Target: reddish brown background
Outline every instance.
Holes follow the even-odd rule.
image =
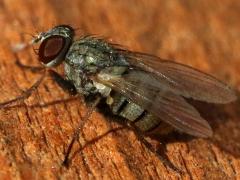
[[[86,111],[80,100],[75,99],[44,106],[45,104],[70,97],[48,78],[39,88],[37,92],[20,107],[0,110],[0,179],[12,179],[16,178],[29,179],[43,178],[48,179],[70,178],[95,179],[216,179],[235,179],[240,178],[240,125],[239,121],[240,111],[240,101],[228,105],[218,106],[200,103],[196,104],[201,113],[212,125],[215,133],[213,139],[200,139],[183,136],[171,135],[166,141],[167,155],[173,164],[186,172],[182,175],[165,168],[155,155],[151,153],[137,141],[135,135],[127,130],[116,131],[105,136],[98,141],[89,145],[75,156],[69,169],[60,168],[64,150],[69,142],[74,128],[81,119],[81,115]],[[111,37],[115,42],[125,45],[131,49],[155,54],[163,58],[175,59],[179,62],[187,64],[214,75],[239,91],[240,85],[239,67],[240,63],[240,4],[238,0],[217,0],[213,1],[203,0],[153,0],[149,1],[141,0],[87,0],[74,0],[70,1],[58,0],[0,0],[0,7],[0,98],[1,102],[8,100],[20,94],[22,90],[30,86],[39,76],[22,70],[14,64],[15,60],[10,47],[17,43],[31,39],[26,33],[34,33],[38,31],[46,30],[54,25],[64,23],[80,28],[79,33],[91,33]],[[82,146],[88,141],[105,133],[117,125],[110,126],[102,114],[95,112],[83,132],[84,136],[79,139]],[[20,54],[21,61],[27,64],[37,65],[37,59],[31,49]],[[75,146],[75,151],[79,148]]]

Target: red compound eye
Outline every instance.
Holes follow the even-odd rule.
[[[65,38],[63,36],[55,35],[44,40],[41,44],[39,48],[39,59],[42,63],[47,64],[53,60],[60,54],[64,47],[66,42]]]

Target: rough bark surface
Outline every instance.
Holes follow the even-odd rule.
[[[179,174],[164,166],[160,160],[137,140],[133,132],[123,129],[106,134],[110,129],[121,127],[115,123],[110,123],[112,117],[107,117],[97,111],[95,111],[85,127],[78,142],[73,149],[75,153],[68,169],[60,167],[64,156],[64,151],[69,143],[74,130],[86,111],[85,107],[79,99],[72,98],[61,90],[54,82],[47,78],[30,98],[18,106],[0,110],[0,179],[133,179],[240,179],[240,173],[240,101],[226,105],[216,105],[194,102],[203,117],[213,126],[214,134],[212,139],[200,139],[174,133],[163,139],[167,155],[172,163],[186,173]],[[122,44],[131,49],[151,53],[167,59],[174,59],[179,62],[190,65],[208,73],[212,74],[239,90],[240,86],[240,78],[239,74],[240,66],[240,4],[238,0],[218,0],[214,1],[202,0],[165,0],[118,0],[114,1],[108,0],[74,0],[70,1],[58,0],[0,0],[0,25],[1,29],[0,46],[0,98],[1,102],[8,100],[21,94],[22,90],[26,89],[41,76],[24,70],[16,66],[11,46],[20,42],[27,41],[32,37],[27,34],[34,34],[38,31],[46,30],[57,24],[70,24],[79,29],[78,34],[96,34],[110,37],[117,43]],[[38,65],[37,57],[30,48],[18,55],[23,63],[30,65]],[[101,135],[105,135],[96,142],[85,144]],[[81,150],[80,145],[86,147]]]

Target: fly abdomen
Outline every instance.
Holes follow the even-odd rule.
[[[173,129],[167,124],[162,121],[157,117],[146,111],[138,105],[130,101],[119,93],[115,92],[111,92],[111,93],[108,97],[106,102],[109,106],[114,115],[118,115],[130,121],[135,123],[136,127],[138,127],[141,131],[146,132],[152,134],[164,134],[169,133],[169,131]]]

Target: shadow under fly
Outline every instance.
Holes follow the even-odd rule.
[[[211,137],[213,133],[209,123],[201,117],[197,110],[187,102],[184,98],[190,98],[201,101],[224,104],[236,100],[235,92],[222,82],[211,76],[193,68],[172,61],[164,60],[158,57],[144,53],[130,51],[116,44],[111,43],[102,38],[95,36],[85,36],[75,39],[75,31],[71,26],[65,25],[59,25],[45,32],[42,32],[33,38],[31,42],[15,48],[14,51],[17,52],[29,46],[35,45],[39,45],[37,52],[39,61],[44,66],[40,67],[32,67],[19,64],[21,67],[29,69],[33,71],[38,71],[43,73],[42,77],[20,96],[7,102],[0,103],[0,107],[7,106],[17,101],[27,99],[31,94],[41,83],[47,73],[56,81],[58,85],[68,92],[73,95],[77,94],[94,99],[93,103],[80,123],[76,128],[71,141],[68,147],[63,161],[63,165],[67,166],[72,147],[74,143],[78,138],[82,128],[91,115],[96,106],[103,100],[112,113],[125,119],[121,124],[123,124],[135,132],[138,139],[160,158],[164,164],[173,169],[178,170],[171,163],[160,155],[159,151],[152,146],[145,138],[149,135],[167,133],[171,127],[179,131],[196,137],[205,138]],[[52,69],[63,63],[65,76],[64,78]]]

